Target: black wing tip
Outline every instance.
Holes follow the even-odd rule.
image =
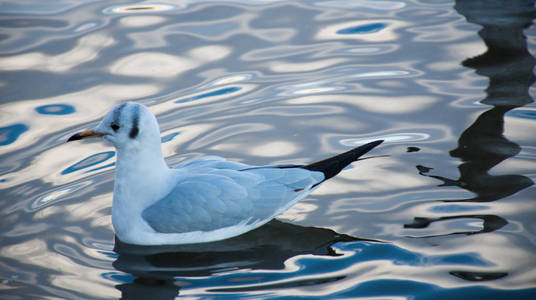
[[[308,165],[301,167],[313,171],[318,171],[324,173],[324,181],[333,177],[336,175],[349,164],[359,159],[363,155],[370,151],[377,146],[384,142],[384,140],[376,140],[357,147],[348,151],[320,161],[312,163]]]
[[[350,151],[352,151],[356,150],[356,152],[360,152],[361,153],[360,156],[367,153],[369,151],[376,147],[384,142],[384,140],[377,140],[370,142],[357,147]]]
[[[385,141],[386,140],[375,140],[377,141],[373,141],[368,143],[361,146],[360,147],[367,145],[371,145],[371,147],[375,147],[379,145]]]
[[[345,157],[345,160],[352,160],[347,162],[350,163],[357,160],[358,158],[367,153],[376,147],[384,142],[384,140],[374,140],[376,141],[369,142],[367,143],[354,148],[346,152],[340,154],[333,157],[331,158],[341,157]]]

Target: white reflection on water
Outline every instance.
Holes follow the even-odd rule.
[[[161,4],[135,4],[133,5],[126,5],[109,7],[104,9],[102,13],[109,14],[129,14],[148,13],[165,11],[180,8],[177,4],[173,5]]]
[[[341,88],[325,87],[316,87],[314,88],[297,90],[293,92],[293,93],[297,95],[312,94],[324,93],[331,92],[338,90],[341,90]]]
[[[39,52],[32,52],[0,58],[0,69],[6,71],[29,70],[35,70],[51,72],[63,72],[68,71],[80,65],[97,59],[100,52],[114,44],[114,41],[111,37],[104,34],[90,34],[80,38],[74,48],[62,54],[56,55],[50,55]]]
[[[236,75],[227,76],[218,79],[214,81],[211,85],[217,86],[220,85],[225,85],[238,82],[249,81],[254,77],[250,74],[234,74]]]
[[[417,95],[413,96],[381,97],[365,95],[366,96],[338,95],[330,95],[329,97],[321,96],[309,96],[296,98],[286,101],[290,104],[316,104],[323,103],[327,104],[332,102],[337,103],[343,103],[358,107],[363,110],[375,113],[391,114],[395,114],[415,112],[424,110],[429,106],[439,101],[439,99],[431,96]]]
[[[65,185],[60,188],[50,192],[47,192],[47,194],[40,196],[32,202],[31,207],[32,209],[37,210],[41,209],[43,206],[52,204],[79,190],[88,186],[93,183],[91,180],[79,182],[73,184]]]
[[[250,154],[255,156],[274,157],[289,156],[296,153],[300,151],[300,148],[295,145],[295,144],[288,141],[280,141],[274,140],[276,141],[271,141],[265,144],[256,146],[250,149],[249,152]]]
[[[408,113],[426,109],[429,106],[439,101],[439,99],[435,97],[420,95],[415,95],[413,96],[401,96],[390,98],[383,97],[367,96],[356,99],[352,99],[354,105],[357,105],[364,110],[375,113],[394,114]],[[406,105],[406,103],[413,103],[410,105]]]
[[[223,59],[231,53],[231,48],[216,45],[212,46],[206,46],[189,50],[189,56],[183,57],[163,53],[151,52],[138,53],[126,56],[119,59],[110,66],[110,73],[113,74],[127,76],[154,77],[158,78],[175,77],[189,70],[196,68],[203,64],[217,60]]]
[[[300,201],[282,214],[278,216],[278,220],[289,222],[297,222],[306,220],[309,213],[313,211],[318,209],[318,206],[312,203],[308,203],[305,201]]]
[[[136,28],[139,27],[145,27],[152,26],[163,23],[166,19],[164,17],[160,16],[128,16],[120,19],[120,24],[126,27]]]
[[[414,141],[414,142],[427,140],[432,136],[425,133],[398,133],[396,134],[388,135],[384,135],[372,138],[365,139],[361,138],[353,139],[344,139],[339,142],[342,144],[348,146],[356,147],[358,145],[364,144],[370,142],[372,142],[374,138],[377,139],[382,139],[389,142],[398,142],[405,143]]]
[[[536,134],[535,127],[536,129],[536,118],[522,118],[516,117],[514,113],[505,115],[504,136],[508,138],[521,144],[532,145],[532,147],[536,147],[536,143],[534,143],[535,138]],[[536,111],[536,108],[531,108],[531,112],[533,115]]]
[[[292,72],[292,73],[297,72],[306,72],[315,71],[327,68],[331,66],[337,65],[346,61],[345,59],[323,59],[325,60],[307,61],[309,62],[300,63],[280,61],[270,61],[267,65],[269,69],[273,72],[281,73]]]
[[[344,9],[357,9],[361,10],[365,9],[384,10],[388,11],[391,10],[398,10],[404,8],[407,4],[403,2],[399,1],[378,1],[374,0],[372,1],[368,0],[354,1],[348,2],[350,1],[338,0],[332,0],[330,1],[319,1],[314,4],[318,6],[333,7]]]
[[[79,32],[89,31],[93,29],[99,25],[98,23],[94,22],[89,22],[87,23],[81,24],[81,25],[74,29],[74,32],[80,33]]]
[[[183,58],[162,53],[155,53],[146,52],[142,53],[134,54],[122,58],[113,63],[110,67],[110,73],[119,75],[128,76],[157,77],[173,77],[198,66],[198,64],[187,58]]]

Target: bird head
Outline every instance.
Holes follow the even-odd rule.
[[[70,137],[67,142],[89,138],[94,138],[101,137],[113,144],[117,149],[139,147],[157,143],[160,147],[160,133],[157,121],[155,117],[145,105],[133,102],[125,102],[115,106],[107,113],[103,119],[95,128],[77,133]]]

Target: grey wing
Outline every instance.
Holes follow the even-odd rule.
[[[181,233],[195,231],[208,231],[219,228],[235,225],[246,219],[252,208],[252,204],[248,200],[248,192],[243,186],[224,176],[214,175],[199,175],[188,177],[180,181],[168,195],[147,208],[143,211],[142,216],[149,225],[156,231],[166,233]]]
[[[239,169],[237,167],[246,165],[223,161],[194,163],[195,168],[191,165],[185,165],[181,168],[187,171],[188,176],[180,180],[171,192],[165,197],[143,211],[142,216],[152,228],[159,232],[168,233],[181,233],[195,231],[209,231],[220,228],[236,225],[245,222],[249,224],[268,220],[283,211],[310,192],[313,186],[323,180],[323,174],[319,172],[314,172],[300,168],[281,168],[263,167]]]
[[[180,164],[175,168],[179,169],[183,169],[194,172],[199,173],[201,170],[209,168],[210,169],[225,169],[238,170],[245,169],[251,166],[241,163],[230,161],[218,156],[205,156]]]

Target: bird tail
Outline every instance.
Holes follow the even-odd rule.
[[[360,157],[368,152],[383,142],[383,140],[376,140],[348,151],[332,157],[316,162],[303,166],[302,168],[312,171],[318,171],[324,173],[324,181],[329,179],[333,177],[338,174],[341,170],[351,163],[355,161]]]

